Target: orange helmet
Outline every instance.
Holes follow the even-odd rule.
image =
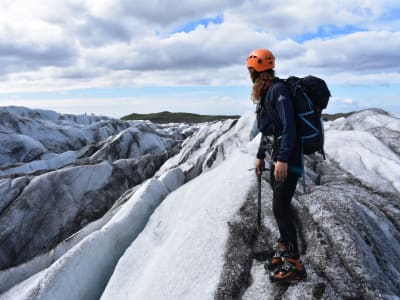
[[[267,49],[256,49],[258,50],[253,50],[249,55],[247,59],[247,66],[248,68],[252,68],[256,71],[258,72],[262,72],[267,70],[272,69],[275,67],[275,58],[271,51]]]

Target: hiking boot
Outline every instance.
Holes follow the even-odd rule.
[[[280,267],[283,263],[283,259],[281,259],[285,256],[289,256],[289,254],[286,246],[283,242],[279,241],[278,241],[276,249],[271,261],[266,263],[266,268],[271,271],[275,270]]]
[[[307,278],[307,274],[305,268],[302,263],[300,259],[296,259],[284,257],[283,262],[279,268],[275,272],[271,272],[270,278],[271,282],[287,284],[303,280]]]

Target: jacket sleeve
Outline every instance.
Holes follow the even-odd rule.
[[[288,162],[295,145],[296,139],[296,133],[295,118],[292,103],[291,97],[287,89],[283,84],[278,84],[274,90],[274,93],[272,99],[272,104],[276,111],[282,127],[280,128],[282,133],[281,135],[279,147],[276,154],[276,160],[283,162]]]

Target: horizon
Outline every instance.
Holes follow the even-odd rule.
[[[2,4],[0,15],[0,60],[2,67],[0,74],[0,106],[22,106],[34,109],[49,109],[65,114],[93,114],[120,118],[131,113],[150,113],[168,111],[213,115],[240,115],[255,108],[250,99],[251,84],[246,67],[246,56],[255,48],[268,48],[276,55],[276,74],[283,79],[291,75],[302,77],[310,74],[322,78],[328,83],[332,96],[326,114],[343,113],[371,108],[379,108],[389,112],[400,113],[400,67],[397,63],[400,59],[400,2],[392,0],[383,0],[378,3],[353,0],[342,3],[322,3],[315,0],[287,1],[277,4],[270,4],[262,0],[229,2],[224,0],[217,3],[209,0],[201,2],[187,1],[178,5],[172,0],[161,3],[151,0],[144,3],[133,3],[126,0],[80,1],[59,1],[41,0],[35,3],[17,0]],[[177,8],[173,11],[168,10],[172,6]]]
[[[77,115],[75,116],[83,115],[101,117],[120,119],[126,118],[131,115],[141,115],[145,116],[156,115],[165,113],[176,114],[191,114],[201,116],[210,116],[215,117],[213,116],[228,117],[241,117],[249,112],[247,111],[242,114],[205,114],[188,112],[180,111],[156,111],[147,113],[143,113],[137,112],[129,113],[120,117],[114,117],[102,114],[89,113],[85,112],[81,113],[63,113],[55,110],[43,108],[33,108],[24,106],[11,105],[7,106],[0,106],[0,109],[9,107],[27,109],[31,110],[46,111],[55,112],[61,115]],[[323,110],[321,116],[326,116],[345,115],[357,113],[367,110],[381,110],[393,116],[393,117],[400,118],[400,113],[390,111],[374,107],[370,107],[372,108],[367,108],[353,111],[343,112],[328,113]]]

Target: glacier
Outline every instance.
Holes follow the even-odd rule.
[[[262,176],[262,226],[258,230],[256,222],[256,197],[257,183],[253,168],[259,140],[254,112],[246,112],[240,119],[197,124],[155,124],[145,121],[125,121],[94,115],[63,115],[52,111],[0,106],[0,299],[302,299],[400,299],[400,120],[398,116],[376,109],[365,110],[325,123],[325,141],[326,161],[319,155],[307,156],[305,162],[305,192],[300,181],[292,203],[299,228],[299,241],[302,258],[309,275],[306,281],[289,286],[271,285],[263,260],[271,254],[278,234],[272,213],[271,192],[267,171]]]

